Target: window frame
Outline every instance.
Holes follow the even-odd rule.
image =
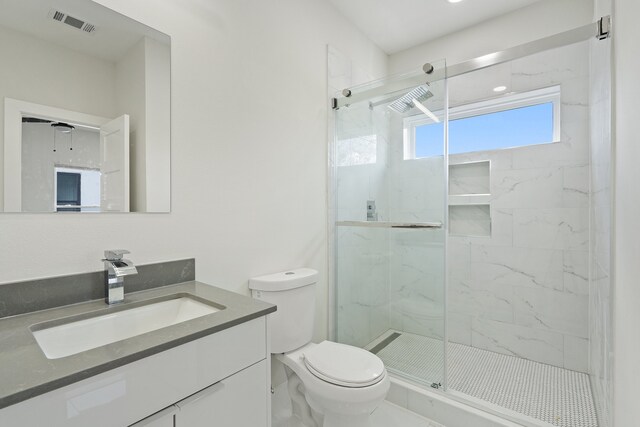
[[[561,138],[561,85],[556,85],[548,87],[519,93],[505,95],[499,97],[449,108],[449,121],[484,115],[526,107],[550,103],[552,104],[553,126],[552,141],[535,144],[502,148],[482,149],[468,152],[498,150],[559,142]],[[416,157],[415,136],[417,127],[435,123],[433,120],[422,114],[403,118],[403,144],[404,160],[420,159],[425,157]],[[440,120],[444,121],[444,109],[433,112]]]

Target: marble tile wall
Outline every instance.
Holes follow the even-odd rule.
[[[449,236],[447,249],[448,267],[448,334],[452,341],[584,372],[595,369],[589,364],[600,363],[600,372],[609,372],[600,343],[601,358],[589,361],[589,352],[594,352],[593,328],[608,336],[605,312],[596,320],[588,314],[607,297],[607,284],[602,284],[596,292],[589,283],[590,274],[608,284],[607,249],[603,243],[594,248],[595,232],[602,242],[607,242],[608,220],[604,207],[609,199],[606,188],[599,192],[595,177],[608,176],[605,164],[595,173],[590,162],[589,43],[582,43],[504,64],[493,75],[502,75],[511,91],[523,91],[561,84],[561,141],[543,145],[452,155],[451,163],[490,161],[489,206],[491,219],[489,236]],[[441,338],[444,331],[444,233],[419,234],[413,231],[337,227],[336,261],[337,340],[362,347],[389,328]],[[366,220],[366,200],[376,200],[379,220],[416,221],[444,220],[444,162],[438,157],[407,161],[403,160],[402,119],[383,111],[364,109],[340,116],[350,124],[343,126],[337,123],[338,140],[365,137],[376,143],[375,162],[357,160],[371,158],[370,146],[360,155],[345,155],[346,163],[335,169],[336,179],[334,215],[337,220]],[[451,105],[475,101],[484,96],[481,72],[449,80]],[[347,71],[335,76],[334,92],[350,85]],[[347,59],[330,53],[330,63],[342,63],[334,69],[351,70]],[[602,262],[590,273],[589,249]],[[590,188],[595,189],[592,199],[596,205],[590,207]],[[349,150],[359,150],[351,140]],[[590,208],[596,224],[590,223]]]
[[[505,84],[513,91],[531,90],[552,85],[561,85],[561,140],[552,144],[452,155],[450,159],[451,164],[485,160],[491,161],[489,206],[491,218],[491,233],[488,237],[455,236],[450,234],[448,248],[449,270],[449,333],[452,341],[584,372],[588,371],[589,335],[589,137],[589,50],[586,42],[515,61],[501,66]],[[460,79],[452,78],[449,82],[453,103],[471,102],[469,86],[483,87],[483,76],[472,73]]]
[[[344,227],[337,227],[336,255],[337,277],[336,300],[337,341],[352,345],[363,347],[384,332],[389,329],[388,280],[388,269],[389,259],[387,249],[387,238],[385,230],[368,228]]]

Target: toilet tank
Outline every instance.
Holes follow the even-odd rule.
[[[249,287],[254,298],[259,299],[277,305],[277,311],[269,315],[269,321],[271,345],[271,353],[285,353],[296,349],[310,342],[312,338],[315,315],[315,286],[319,272],[308,267],[284,272],[257,277],[249,280]]]

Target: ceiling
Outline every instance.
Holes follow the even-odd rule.
[[[388,54],[392,54],[454,32],[481,22],[513,11],[542,0],[464,0],[458,3],[450,3],[446,0],[328,0],[345,16],[369,38]]]
[[[167,44],[169,37],[142,24],[91,1],[83,0],[0,0],[0,25],[59,46],[67,47],[81,53],[100,58],[109,61],[117,61],[136,43],[144,36],[152,38]],[[77,18],[95,25],[97,30],[90,34],[53,20],[49,15],[52,10],[58,10]]]

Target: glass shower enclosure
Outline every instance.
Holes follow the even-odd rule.
[[[451,67],[444,60],[425,65],[419,72],[351,87],[334,98],[334,137],[330,153],[330,219],[333,236],[331,272],[334,340],[367,349],[381,358],[391,375],[428,390],[438,389],[449,397],[528,426],[605,427],[610,424],[611,377],[609,271],[611,166],[609,44],[601,22]]]
[[[447,171],[446,133],[447,113],[446,80],[433,81],[431,77],[444,72],[445,62],[441,61],[426,66],[429,73],[422,71],[411,76],[402,76],[395,81],[376,82],[352,89],[347,100],[356,100],[359,94],[365,93],[366,99],[338,110],[335,123],[336,137],[333,156],[335,164],[335,209],[336,337],[337,341],[365,348],[378,355],[384,362],[389,371],[417,382],[439,388],[445,380],[445,271],[446,243],[445,226],[447,211],[446,189]],[[416,145],[416,140],[426,140],[417,124],[428,125],[428,142]],[[428,157],[416,156],[416,148],[430,152]]]

